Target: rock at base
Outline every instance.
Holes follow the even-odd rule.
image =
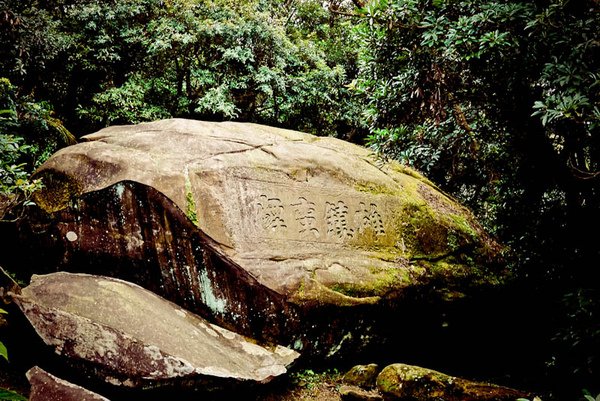
[[[378,365],[373,363],[374,364],[362,365],[357,365],[353,367],[344,375],[343,380],[346,384],[368,388],[374,387],[376,383],[376,379],[380,369]]]
[[[52,375],[40,368],[36,366],[25,373],[31,385],[29,401],[109,401],[107,398]]]
[[[30,285],[23,289],[21,295],[14,295],[15,301],[44,341],[75,364],[80,364],[109,383],[133,387],[171,384],[177,382],[210,384],[248,381],[266,382],[286,372],[286,367],[300,355],[294,351],[280,346],[269,349],[260,346],[237,334],[217,326],[136,285],[121,280],[98,276],[60,272],[41,276],[34,275]]]
[[[470,381],[465,379],[454,377],[432,370],[416,366],[398,363],[386,366],[377,377],[377,387],[386,400],[450,401],[514,401],[519,398],[531,399],[531,394],[510,388],[492,384]]]

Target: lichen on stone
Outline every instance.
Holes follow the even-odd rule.
[[[199,224],[197,208],[193,192],[191,181],[189,177],[189,172],[186,166],[185,175],[185,188],[186,210],[186,215],[195,226],[199,226]]]
[[[67,207],[72,199],[80,195],[82,191],[82,187],[80,183],[72,177],[62,173],[53,171],[45,171],[39,176],[34,176],[34,178],[40,178],[43,184],[43,188],[33,193],[33,200],[40,208],[48,213],[52,213],[63,209]]]

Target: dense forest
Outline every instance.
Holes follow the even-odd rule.
[[[600,392],[600,241],[597,232],[600,220],[600,1],[596,0],[172,0],[0,0],[0,178],[4,205],[0,220],[20,219],[40,183],[28,177],[52,153],[105,126],[177,117],[216,121],[230,120],[262,123],[342,139],[370,147],[383,155],[415,168],[474,211],[481,223],[511,250],[505,254],[514,274],[513,303],[521,311],[512,328],[535,350],[514,361],[513,369],[552,396],[574,400],[583,395],[582,391]]]

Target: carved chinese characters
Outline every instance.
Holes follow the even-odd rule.
[[[336,238],[340,240],[344,240],[352,237],[354,233],[353,229],[348,227],[348,206],[342,201],[338,201],[333,203],[326,202],[326,213],[327,233],[329,237]]]
[[[300,223],[299,233],[305,236],[313,236],[316,238],[320,238],[320,233],[317,227],[317,222],[315,210],[315,203],[309,201],[303,197],[298,197],[298,203],[294,203],[290,205],[294,207],[295,219]]]
[[[370,228],[374,231],[376,236],[385,235],[385,231],[381,215],[380,214],[377,209],[377,205],[371,202],[368,207],[365,203],[361,202],[359,206],[359,210],[355,214],[355,224],[356,222],[358,231],[361,233]]]
[[[262,194],[257,202],[260,217],[259,220],[262,228],[274,231],[287,228],[284,220],[282,217],[284,210],[281,200],[277,198],[270,198]]]
[[[276,239],[282,236],[288,239],[298,239],[317,242],[347,243],[366,235],[370,235],[375,242],[386,235],[386,229],[378,203],[355,198],[343,200],[316,196],[296,196],[287,191],[286,195],[265,194],[259,195],[252,204],[256,228],[259,236]]]

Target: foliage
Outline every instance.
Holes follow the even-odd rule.
[[[508,3],[492,1],[438,1],[433,3],[413,1],[375,1],[368,4],[364,11],[365,21],[357,27],[356,34],[361,42],[360,69],[354,88],[366,99],[364,118],[369,123],[371,134],[367,139],[368,144],[391,157],[396,158],[422,171],[475,208],[483,210],[487,199],[493,198],[498,192],[501,178],[512,175],[504,165],[508,160],[511,134],[508,117],[515,118],[522,113],[515,91],[522,85],[519,71],[522,65],[517,60],[527,57],[522,51],[521,36],[528,16],[534,17],[532,6],[527,3]],[[492,215],[486,221],[492,225],[496,216]]]
[[[486,226],[513,249],[512,268],[531,291],[547,298],[547,302],[557,306],[560,315],[572,318],[539,322],[555,332],[552,352],[548,354],[557,375],[577,377],[581,384],[598,375],[598,352],[596,327],[586,313],[592,295],[597,293],[595,265],[600,255],[597,243],[589,233],[600,222],[600,130],[598,122],[600,102],[599,76],[600,16],[597,2],[554,0],[538,2],[487,0],[483,1],[465,0],[454,1],[376,0],[365,4],[354,33],[359,43],[359,69],[352,87],[365,103],[363,117],[370,127],[366,143],[384,155],[413,166],[472,208]],[[563,294],[580,294],[574,298]]]
[[[317,1],[286,2],[288,11],[295,16],[285,14],[270,1],[248,1],[233,5],[226,1],[189,1],[130,0],[119,2],[69,2],[59,7],[51,3],[42,7],[49,19],[45,20],[50,37],[62,45],[47,53],[49,65],[62,56],[66,61],[62,70],[63,76],[36,85],[36,91],[56,98],[55,104],[67,119],[85,131],[110,124],[131,123],[170,117],[188,117],[213,120],[234,119],[282,125],[322,134],[338,134],[353,126],[358,114],[346,85],[349,81],[346,70],[352,66],[351,59],[340,54],[330,58],[324,51],[334,47],[326,38],[316,43],[306,38],[306,8],[323,8]],[[340,37],[325,34],[332,31],[339,32],[341,24],[331,23],[322,27],[323,37]]]
[[[15,89],[9,80],[5,78],[0,78],[0,152],[1,156],[0,161],[0,220],[18,218],[23,211],[22,206],[27,206],[31,204],[31,195],[40,188],[41,184],[38,180],[32,180],[28,177],[36,167],[48,158],[60,145],[75,143],[75,138],[53,114],[51,106],[48,102],[35,102],[28,98],[16,98]]]
[[[8,295],[9,292],[20,293],[21,289],[20,285],[11,274],[8,273],[4,268],[0,266],[0,300],[7,304],[12,302]],[[0,355],[8,362],[8,353],[6,347],[3,342],[0,341]],[[6,315],[8,312],[0,307],[0,328],[6,325],[6,320],[3,315]]]
[[[0,0],[0,40],[2,44],[0,48],[0,77],[6,77],[28,92],[41,83],[35,82],[42,77],[51,79],[52,75],[42,75],[51,71],[58,66],[53,62],[58,60],[68,45],[68,38],[58,34],[56,29],[59,23],[47,9],[39,6],[37,2],[17,0]],[[57,5],[55,1],[49,1],[47,5]]]
[[[585,401],[600,401],[600,393],[597,394],[595,398],[589,391],[585,390],[583,392]]]
[[[310,390],[312,389],[321,383],[326,382],[334,382],[341,377],[341,373],[336,369],[328,369],[323,371],[317,372],[311,369],[305,369],[303,370],[297,371],[290,374],[291,382],[296,385],[300,387],[304,387]]]
[[[330,14],[319,1],[251,0],[233,4],[226,0],[140,0],[88,2],[65,0],[45,2],[1,0],[0,11],[4,16],[4,39],[12,44],[0,56],[5,68],[0,73],[16,83],[21,92],[34,93],[36,98],[53,98],[52,105],[69,125],[82,134],[109,124],[130,123],[172,117],[187,117],[212,120],[233,119],[280,125],[324,135],[349,136],[361,131],[358,103],[348,87],[355,69],[356,49],[348,39],[351,26],[350,20]],[[34,26],[41,35],[35,35],[28,28]],[[347,5],[336,4],[337,9],[348,10]]]
[[[552,339],[557,349],[557,356],[564,365],[571,367],[571,373],[575,375],[591,376],[600,370],[600,356],[596,353],[591,353],[590,350],[596,350],[600,348],[600,324],[598,320],[600,313],[600,290],[596,288],[578,288],[573,291],[565,294],[562,301],[563,307],[567,313],[562,318],[560,328]]]
[[[17,164],[17,161],[32,148],[26,145],[21,145],[22,138],[6,135],[0,135],[0,150],[4,156],[0,160],[0,196],[2,196],[2,207],[0,210],[0,220],[2,220],[20,205],[29,206],[32,193],[41,187],[41,183],[37,180],[28,180],[29,174],[25,169],[26,162]]]
[[[6,133],[17,126],[17,117],[14,103],[10,97],[2,96],[4,101],[2,106],[8,108],[0,110],[0,154],[2,154],[0,161],[0,220],[3,220],[6,215],[20,204],[28,202],[31,195],[38,187],[39,183],[35,181],[30,182],[28,179],[28,173],[25,169],[26,162],[20,162],[23,158],[31,149],[31,147],[23,144],[23,139]],[[6,79],[0,82],[2,91],[0,95],[4,95],[10,87],[10,83]]]
[[[5,345],[0,341],[0,356],[2,356],[7,362],[8,360],[8,353]],[[4,309],[0,308],[0,315],[8,313],[4,310]],[[0,320],[1,322],[1,318]]]
[[[371,130],[366,142],[380,152],[418,168],[474,209],[491,230],[511,242],[539,231],[552,221],[568,219],[570,240],[555,249],[590,247],[589,242],[578,234],[583,216],[599,207],[598,184],[599,175],[598,94],[598,33],[599,13],[594,2],[551,1],[547,6],[517,1],[435,1],[383,0],[369,2],[362,11],[363,21],[355,30],[361,49],[358,75],[353,87],[365,99],[364,116]],[[542,236],[544,250],[561,242]],[[539,250],[530,247],[528,259],[541,255]],[[520,225],[517,221],[530,221],[530,226]],[[556,265],[565,265],[562,258]]]
[[[541,73],[535,83],[541,90],[541,97],[533,105],[534,111],[533,115],[539,117],[546,130],[547,137],[561,161],[567,164],[573,173],[580,179],[593,179],[598,175],[600,146],[598,131],[600,124],[600,61],[598,61],[598,25],[600,21],[597,4],[583,2],[553,1],[530,21],[527,27],[535,41],[532,47],[536,51],[546,55]]]
[[[370,1],[363,11],[365,21],[357,26],[356,33],[361,43],[360,68],[354,87],[366,100],[364,117],[371,127],[367,142],[377,150],[422,170],[475,209],[492,230],[502,235],[520,238],[557,217],[555,205],[566,213],[585,210],[591,212],[598,206],[598,76],[597,39],[598,13],[593,2],[582,6],[563,1],[552,1],[546,8],[520,1]],[[507,208],[519,210],[532,225],[522,230],[510,220]],[[572,215],[572,230],[577,231],[581,216]],[[514,207],[515,203],[530,206],[520,209]],[[568,241],[569,246],[582,247]]]
[[[0,400],[5,401],[26,401],[29,399],[17,393],[7,389],[0,388]]]

